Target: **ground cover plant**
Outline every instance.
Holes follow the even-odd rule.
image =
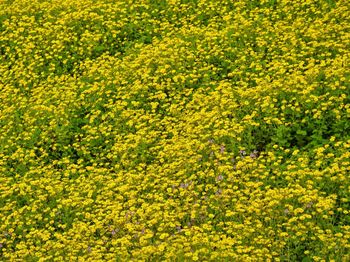
[[[350,2],[346,0],[157,0],[0,0],[0,261],[318,261],[350,261],[350,135]]]

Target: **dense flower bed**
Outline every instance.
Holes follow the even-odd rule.
[[[172,261],[350,261],[350,255],[350,103],[350,2],[346,0],[167,0],[50,0],[0,0],[0,260],[51,261],[71,260],[86,261],[110,260],[115,261]]]

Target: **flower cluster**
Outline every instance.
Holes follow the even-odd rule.
[[[350,261],[350,102],[350,4],[348,0],[239,0],[235,1],[221,0],[117,0],[13,0],[0,3],[0,261],[55,261],[77,259],[83,261],[188,261]]]

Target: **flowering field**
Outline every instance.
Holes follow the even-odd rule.
[[[116,0],[0,0],[0,261],[346,261],[350,261],[350,3],[346,0]]]

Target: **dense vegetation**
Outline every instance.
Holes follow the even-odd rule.
[[[224,261],[350,261],[350,103],[350,2],[346,0],[134,0],[0,0],[0,260],[51,261],[71,260],[88,261],[163,260]]]

